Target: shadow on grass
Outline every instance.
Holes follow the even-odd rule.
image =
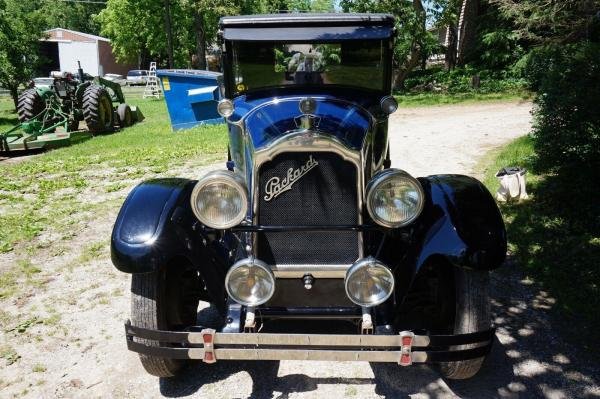
[[[598,264],[600,257],[600,174],[592,168],[587,170],[563,171],[558,175],[549,175],[535,181],[530,185],[531,199],[521,203],[502,206],[502,211],[506,220],[510,249],[525,272],[542,285],[557,301],[557,309],[565,323],[560,323],[569,337],[573,337],[587,350],[599,351],[595,343],[600,342],[600,322],[597,311],[600,306],[600,268]]]

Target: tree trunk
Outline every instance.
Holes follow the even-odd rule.
[[[194,15],[194,19],[196,34],[196,64],[195,68],[205,70],[207,69],[206,60],[206,42],[204,24],[204,20],[201,11],[197,10]]]
[[[169,69],[174,67],[173,52],[173,43],[172,32],[171,19],[170,4],[170,0],[164,0],[165,12],[165,27],[167,39],[167,45],[168,65]]]
[[[15,112],[19,111],[18,110],[18,97],[19,95],[18,90],[18,86],[10,86],[9,89],[9,91],[14,103]]]
[[[458,39],[457,62],[458,65],[463,66],[468,62],[468,58],[475,44],[476,36],[476,26],[479,8],[479,0],[464,0],[461,10],[458,29]]]
[[[404,81],[408,75],[419,63],[421,59],[421,49],[420,44],[415,41],[413,41],[411,48],[411,53],[409,57],[401,67],[393,82],[393,87],[397,89],[403,89]],[[417,15],[422,21],[422,29],[426,30],[426,17],[424,8],[421,0],[413,0],[413,7]]]
[[[457,48],[457,30],[456,25],[449,25],[447,28],[446,41],[445,62],[445,66],[446,70],[450,70],[455,68],[456,64]]]
[[[404,82],[410,72],[419,64],[420,60],[420,54],[421,52],[419,47],[415,46],[411,52],[409,59],[405,63],[405,64],[400,67],[398,73],[394,78],[393,87],[396,89],[402,89],[404,86]]]

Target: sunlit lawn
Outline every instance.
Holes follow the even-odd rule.
[[[105,206],[119,206],[131,185],[145,178],[171,176],[173,168],[191,162],[196,166],[226,158],[226,130],[224,125],[201,127],[175,133],[171,131],[164,100],[143,100],[137,96],[130,96],[128,102],[139,106],[147,118],[144,122],[112,134],[98,136],[73,146],[50,151],[18,162],[0,162],[0,252],[28,249],[33,250],[29,242],[43,232],[56,231],[59,237],[69,235],[69,225],[78,220],[77,213],[92,212]],[[4,131],[16,122],[15,115],[6,109],[12,107],[12,102],[4,98],[0,101],[0,131]],[[107,193],[118,192],[116,205],[103,200]]]

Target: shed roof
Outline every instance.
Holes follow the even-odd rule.
[[[90,34],[82,32],[71,30],[63,28],[51,28],[53,29],[46,30],[45,33],[48,33],[58,31],[68,32],[77,35],[96,41],[101,41],[110,42],[110,39],[103,37]]]

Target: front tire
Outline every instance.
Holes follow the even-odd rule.
[[[131,319],[132,325],[149,329],[179,331],[196,324],[197,311],[201,286],[199,276],[195,270],[178,264],[168,267],[161,271],[143,274],[133,274],[131,288]],[[159,377],[174,377],[191,361],[158,357],[143,354],[139,354],[142,365],[149,374]],[[137,342],[150,346],[159,347],[159,342],[135,338]]]
[[[462,334],[488,330],[491,326],[491,314],[489,298],[489,272],[483,271],[466,270],[461,268],[454,268],[456,296],[454,334]],[[481,369],[485,356],[480,358],[451,362],[441,363],[439,367],[441,374],[448,379],[467,379],[472,377]],[[472,345],[463,345],[455,347],[455,349],[467,349],[472,347]]]
[[[128,127],[132,125],[133,125],[133,117],[130,106],[124,103],[122,103],[117,107],[117,111],[116,112],[118,117],[119,125],[122,128]]]

